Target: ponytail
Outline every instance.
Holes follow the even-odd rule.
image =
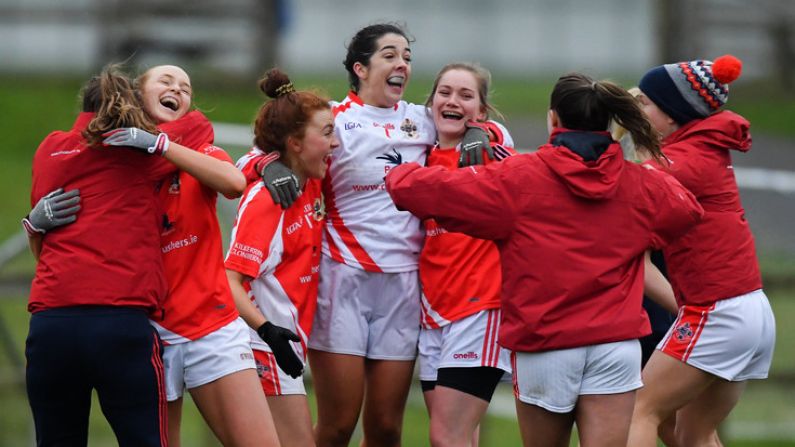
[[[551,94],[550,108],[556,112],[565,127],[574,130],[597,131],[607,131],[612,120],[629,132],[636,145],[644,148],[658,161],[664,160],[660,147],[659,137],[648,120],[634,97],[624,89],[610,81],[596,81],[581,73],[571,73],[560,77]]]
[[[136,127],[151,133],[157,133],[156,125],[143,110],[139,95],[131,80],[119,71],[119,66],[113,64],[106,67],[98,77],[92,78],[84,90],[84,110],[96,112],[96,116],[90,121],[83,135],[90,146],[100,143],[103,139],[102,134],[114,129],[125,127]]]

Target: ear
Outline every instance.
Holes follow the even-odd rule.
[[[561,127],[559,118],[557,114],[554,110],[550,109],[547,114],[547,129],[549,134],[551,134],[553,129],[557,127]]]
[[[355,62],[353,66],[353,70],[355,74],[356,74],[358,78],[363,80],[367,78],[368,72],[369,71],[367,66],[366,66],[360,62]]]
[[[486,121],[487,117],[487,110],[485,106],[481,106],[481,108],[480,112],[476,118],[476,121],[480,121],[481,122]]]
[[[296,137],[292,136],[288,136],[285,142],[285,146],[288,152],[293,153],[298,153],[302,152],[303,148],[300,141]]]

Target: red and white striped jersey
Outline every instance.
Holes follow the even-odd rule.
[[[494,242],[475,238],[462,233],[449,232],[433,219],[426,219],[425,223],[426,233],[425,243],[420,258],[419,273],[423,291],[421,306],[422,314],[421,325],[429,329],[441,327],[486,309],[496,309],[500,307],[501,269],[499,254]],[[442,166],[450,170],[458,169],[459,153],[457,148],[435,148],[431,152],[427,161],[427,166]],[[485,159],[486,164],[494,163],[514,154],[515,150],[496,144],[493,145],[495,160]],[[513,142],[506,130],[500,126],[505,141]]]
[[[265,317],[274,324],[292,330],[301,337],[301,344],[304,354],[317,303],[318,276],[324,212],[321,191],[320,180],[309,179],[306,183],[303,193],[291,207],[285,210],[273,201],[270,194],[262,182],[252,182],[241,199],[225,263],[226,268],[240,273],[253,279],[247,283],[248,294]],[[267,350],[267,346],[252,329],[251,336],[253,347]]]
[[[323,243],[323,253],[340,262],[369,271],[380,272],[403,272],[416,270],[424,235],[421,222],[409,212],[398,211],[385,189],[384,177],[390,169],[402,163],[413,162],[424,164],[428,148],[435,143],[436,133],[432,118],[425,106],[400,101],[392,108],[380,108],[364,104],[355,93],[351,92],[341,103],[332,103],[335,119],[335,130],[341,145],[332,153],[329,170],[322,186],[328,213]]]

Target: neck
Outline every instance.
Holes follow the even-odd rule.
[[[375,107],[384,108],[389,108],[394,106],[394,103],[390,104],[386,103],[384,98],[378,98],[377,95],[372,94],[369,89],[360,87],[360,88],[357,94],[364,104]]]
[[[440,134],[438,137],[439,141],[439,148],[453,148],[460,144],[462,140],[463,136],[461,135],[452,136],[448,135],[444,135]]]
[[[299,183],[299,188],[303,190],[304,184],[305,186],[307,176],[297,159],[291,156],[286,156],[281,159],[286,166],[291,170],[298,179]]]

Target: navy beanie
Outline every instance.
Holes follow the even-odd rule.
[[[664,112],[681,126],[695,119],[704,118],[715,112],[727,102],[729,89],[728,84],[740,76],[742,64],[736,57],[727,55],[716,59],[714,63],[706,60],[698,60],[658,66],[651,69],[644,75],[639,84],[640,90]]]

